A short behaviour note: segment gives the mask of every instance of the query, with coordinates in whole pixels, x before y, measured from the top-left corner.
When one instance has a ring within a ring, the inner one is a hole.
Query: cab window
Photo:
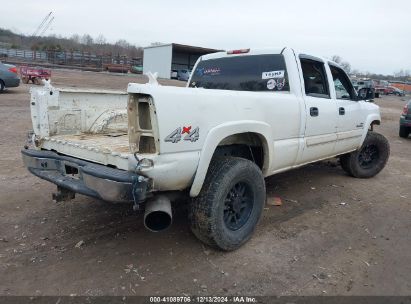
[[[301,58],[301,64],[304,82],[305,90],[305,94],[308,96],[324,98],[330,98],[329,88],[324,63],[314,60]]]
[[[285,60],[282,54],[264,54],[262,55],[229,56],[213,59],[201,60],[193,72],[189,87],[203,88],[208,89],[233,90],[242,91],[267,92],[285,92],[290,90]]]
[[[348,77],[344,71],[340,68],[333,65],[329,65],[333,79],[337,99],[352,100],[356,100],[356,95],[354,91],[354,89]]]

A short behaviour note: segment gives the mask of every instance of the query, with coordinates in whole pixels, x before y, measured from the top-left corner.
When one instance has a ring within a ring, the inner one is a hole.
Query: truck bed
[[[126,170],[128,169],[128,157],[132,154],[130,150],[127,121],[127,94],[123,92],[100,90],[72,89],[61,89],[42,87],[32,91],[31,106],[31,112],[34,130],[39,142],[38,148],[54,151],[59,153]]]

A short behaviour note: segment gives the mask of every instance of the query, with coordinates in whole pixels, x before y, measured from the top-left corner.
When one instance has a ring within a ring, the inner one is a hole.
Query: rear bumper
[[[402,126],[411,127],[411,117],[410,119],[408,115],[408,117],[401,116],[400,119],[400,126]]]
[[[52,151],[25,149],[21,151],[24,164],[31,173],[56,185],[74,192],[112,202],[131,202],[135,201],[137,203],[144,201],[149,188],[150,180],[143,176],[127,171],[116,169],[71,157],[58,154]]]
[[[5,80],[4,78],[5,87],[18,87],[20,84],[20,78],[6,78]]]

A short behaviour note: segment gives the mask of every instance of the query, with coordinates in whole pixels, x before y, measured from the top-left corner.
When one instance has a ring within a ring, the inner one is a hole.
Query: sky
[[[95,37],[102,33],[110,43],[123,38],[137,46],[149,46],[152,42],[179,43],[221,49],[276,47],[288,46],[313,55],[328,57],[339,55],[354,68],[364,72],[391,74],[400,70],[411,70],[411,0],[346,0],[342,1],[324,0],[212,0],[200,1],[174,0],[119,0],[107,2],[99,0],[63,0],[44,1],[22,0],[0,0],[2,11],[0,19],[0,27],[11,29],[19,33],[32,34],[47,14],[52,11],[55,18],[47,33],[65,36],[88,34]]]

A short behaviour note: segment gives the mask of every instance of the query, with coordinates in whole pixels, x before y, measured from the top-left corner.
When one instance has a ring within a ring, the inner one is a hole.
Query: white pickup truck
[[[389,157],[389,144],[383,136],[373,131],[373,126],[381,122],[379,107],[358,97],[348,77],[337,64],[326,59],[296,52],[288,47],[257,50],[247,49],[215,53],[200,57],[185,88],[159,85],[152,76],[148,84],[129,83],[127,93],[116,92],[58,89],[48,85],[31,91],[31,112],[33,127],[32,144],[22,150],[23,160],[30,172],[57,185],[59,190],[54,196],[54,200],[66,200],[79,193],[112,202],[130,202],[136,209],[145,208],[145,226],[154,231],[165,229],[172,223],[171,202],[178,193],[191,197],[189,208],[189,220],[193,232],[202,242],[224,250],[233,250],[245,243],[251,236],[261,215],[266,198],[264,177],[328,158],[339,156],[342,168],[352,177],[371,178],[383,169]]]

